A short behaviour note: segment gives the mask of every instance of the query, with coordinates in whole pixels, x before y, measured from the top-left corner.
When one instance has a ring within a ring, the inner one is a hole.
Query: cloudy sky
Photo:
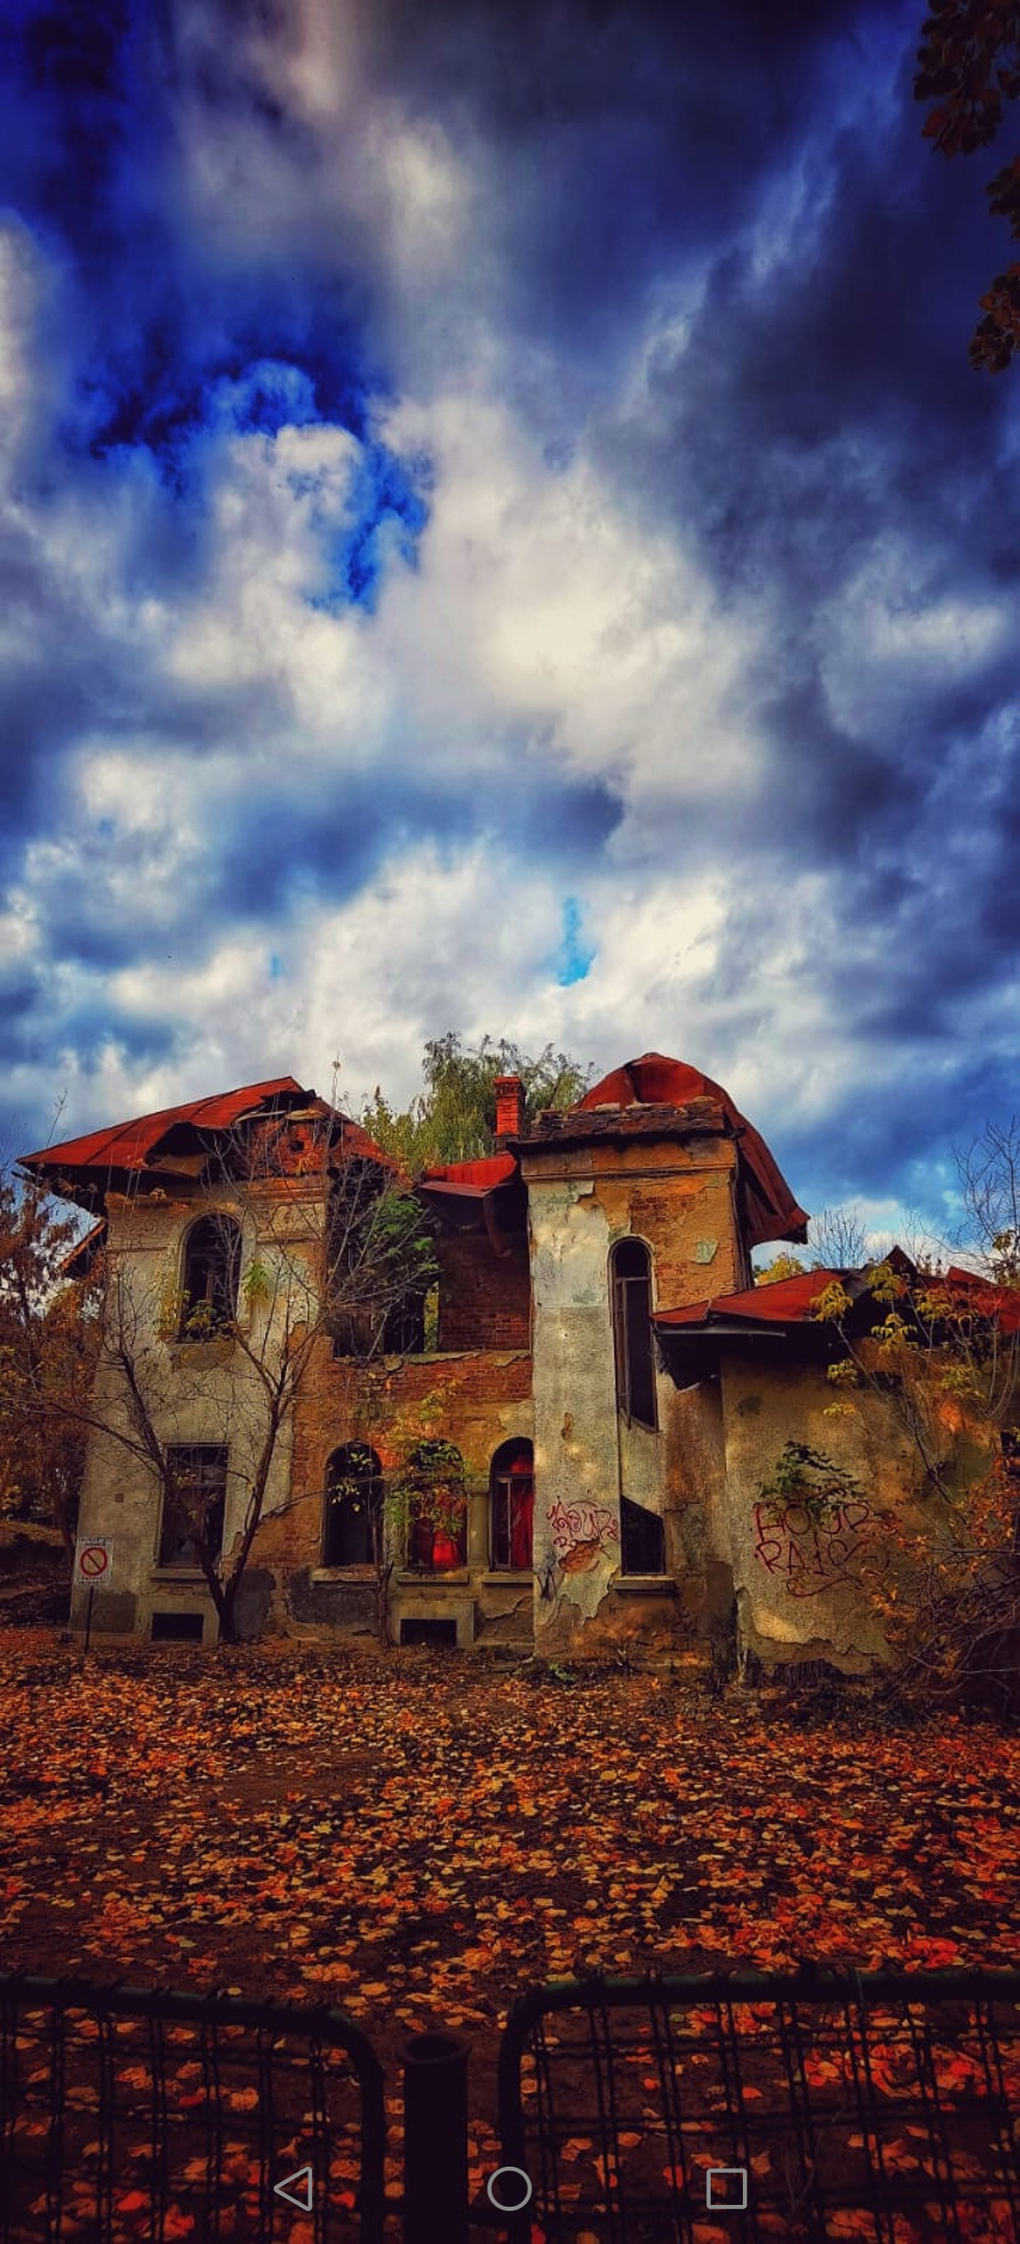
[[[1008,227],[988,218],[983,185],[1013,145],[950,164],[924,141],[911,83],[924,5],[736,0],[683,9],[579,0],[5,0],[0,129],[1,1113],[21,1150],[86,1127],[282,1071],[326,1090],[335,1054],[348,1107],[378,1081],[397,1100],[416,1089],[422,1041],[449,1028],[562,1046],[601,1067],[659,1048],[717,1076],[765,1134],[804,1206],[856,1200],[879,1229],[945,1214],[954,1146],[1019,1107],[1016,941],[1020,375],[976,375],[966,361],[979,295],[1010,257]]]

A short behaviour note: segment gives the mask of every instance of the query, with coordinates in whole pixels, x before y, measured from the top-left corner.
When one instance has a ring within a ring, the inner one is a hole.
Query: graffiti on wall
[[[854,1581],[850,1568],[867,1543],[872,1509],[864,1497],[832,1505],[819,1518],[802,1502],[755,1504],[754,1511],[756,1537],[754,1556],[792,1597],[809,1597]]]
[[[549,1507],[548,1522],[556,1560],[564,1575],[591,1572],[612,1544],[620,1542],[618,1522],[612,1510],[591,1500],[584,1499],[567,1503],[557,1502]]]

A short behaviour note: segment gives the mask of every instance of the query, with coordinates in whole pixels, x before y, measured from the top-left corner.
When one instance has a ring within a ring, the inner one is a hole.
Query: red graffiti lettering
[[[872,1508],[863,1500],[833,1506],[821,1521],[813,1520],[806,1506],[793,1501],[780,1510],[759,1504],[753,1508],[756,1532],[755,1557],[792,1597],[809,1597],[855,1579],[849,1570],[854,1557],[865,1547]]]

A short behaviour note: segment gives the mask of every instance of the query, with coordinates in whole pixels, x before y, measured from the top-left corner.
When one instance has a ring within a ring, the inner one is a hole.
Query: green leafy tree
[[[932,11],[924,23],[913,90],[917,101],[934,103],[922,131],[945,155],[968,154],[991,143],[1001,126],[1004,103],[1020,96],[1020,7],[1015,0],[932,0]],[[977,325],[968,350],[972,366],[996,373],[1007,368],[1020,340],[1020,263],[1014,263],[997,276],[980,302],[985,316]],[[1020,156],[1016,156],[992,178],[986,189],[991,213],[1009,219],[1013,238],[1020,238]]]
[[[413,1176],[430,1165],[482,1157],[494,1151],[496,1114],[495,1081],[503,1075],[519,1075],[523,1085],[526,1123],[530,1125],[543,1108],[568,1108],[580,1099],[591,1082],[593,1071],[548,1044],[537,1057],[529,1057],[513,1041],[483,1037],[477,1045],[467,1045],[458,1033],[451,1031],[426,1043],[423,1060],[424,1087],[405,1110],[394,1109],[378,1086],[372,1098],[364,1103],[359,1118],[377,1144]]]

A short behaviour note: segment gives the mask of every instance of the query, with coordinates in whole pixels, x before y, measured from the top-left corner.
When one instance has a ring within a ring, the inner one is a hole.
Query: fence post
[[[404,2049],[404,2244],[468,2244],[467,2137],[467,2040],[451,2033],[435,2031],[410,2036]]]

